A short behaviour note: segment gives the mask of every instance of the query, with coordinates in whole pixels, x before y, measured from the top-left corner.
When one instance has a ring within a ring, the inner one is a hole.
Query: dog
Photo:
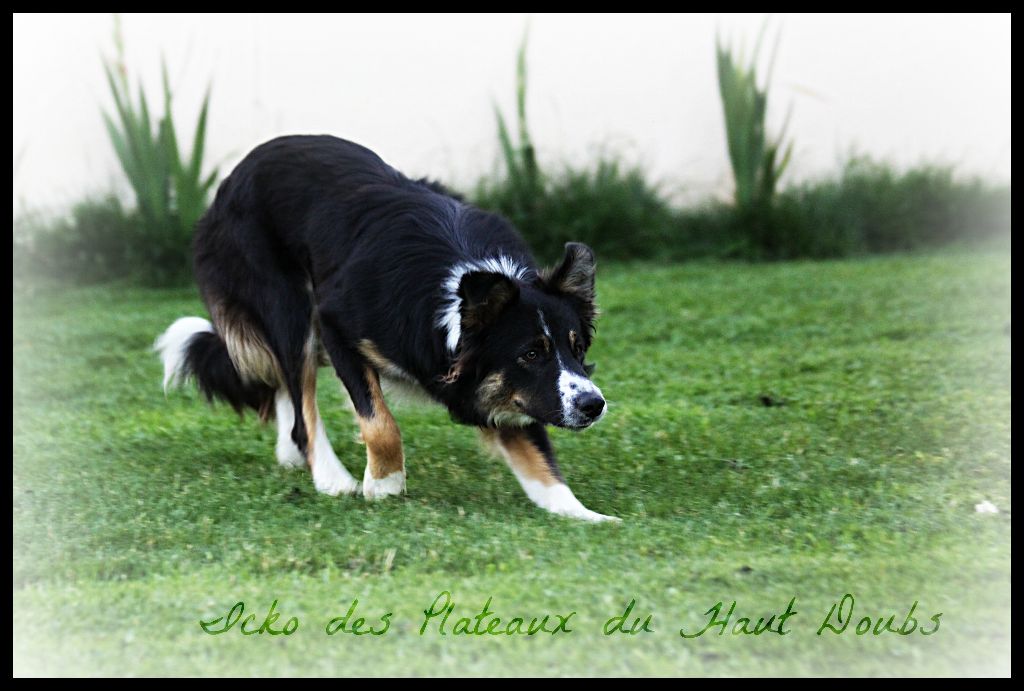
[[[360,489],[368,500],[404,493],[406,487],[405,459],[399,428],[382,395],[381,379],[412,385],[446,408],[455,422],[478,427],[484,441],[505,459],[530,500],[552,513],[594,522],[618,519],[589,510],[577,499],[561,475],[545,425],[581,430],[602,419],[608,407],[585,359],[596,320],[594,253],[582,243],[567,243],[561,263],[541,271],[522,237],[507,219],[472,206],[436,182],[405,177],[364,146],[330,136],[285,136],[263,143],[246,156],[220,185],[212,205],[197,223],[193,243],[194,273],[211,320],[186,316],[174,322],[154,343],[164,366],[164,390],[191,377],[208,400],[224,400],[238,411],[253,408],[263,421],[277,420],[276,460],[284,466],[309,467],[317,491],[330,495],[359,493],[360,485],[334,454],[316,403],[317,367],[331,365],[350,397],[368,458]]]

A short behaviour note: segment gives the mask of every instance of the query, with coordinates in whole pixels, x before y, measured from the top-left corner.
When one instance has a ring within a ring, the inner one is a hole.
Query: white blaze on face
[[[550,340],[552,338],[550,330],[547,324],[543,314],[542,310],[538,308],[537,312],[540,320],[540,324],[543,332]]]

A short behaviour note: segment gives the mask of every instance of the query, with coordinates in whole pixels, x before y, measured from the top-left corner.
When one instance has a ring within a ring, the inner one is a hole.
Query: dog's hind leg
[[[295,422],[295,410],[290,393],[286,387],[277,391],[275,398],[275,411],[278,435],[275,450],[276,459],[281,466],[296,468],[301,468],[307,465],[306,457],[294,441],[292,437],[292,432]]]
[[[575,496],[564,480],[558,467],[553,450],[543,425],[536,423],[522,428],[481,428],[481,435],[484,441],[505,459],[531,501],[542,508],[553,513],[593,522],[621,520],[615,517],[600,514],[586,508]]]
[[[262,314],[261,332],[279,368],[278,386],[274,402],[277,419],[278,437],[275,451],[279,464],[290,466],[309,465],[317,491],[331,496],[358,491],[358,483],[340,462],[332,448],[319,413],[316,396],[316,378],[318,361],[316,349],[316,336],[309,296],[285,282],[268,282],[267,289],[274,299],[267,299]]]
[[[363,493],[367,500],[404,493],[406,486],[406,478],[403,447],[399,427],[384,400],[377,371],[358,351],[345,346],[332,320],[321,315],[322,337],[329,356],[338,376],[349,393],[360,429],[361,437],[367,448],[367,463],[363,480]]]
[[[315,318],[308,276],[301,263],[282,247],[275,229],[242,202],[226,202],[225,191],[231,184],[226,181],[212,210],[197,224],[195,266],[198,281],[218,332],[223,335],[228,354],[244,380],[261,381],[270,388],[266,396],[267,412],[274,410],[278,419],[277,459],[284,465],[296,465],[300,452],[311,469],[316,490],[331,495],[356,492],[359,483],[344,469],[331,447],[316,404],[316,353]]]
[[[293,439],[297,446],[304,447],[304,453],[312,473],[315,487],[319,492],[334,496],[341,494],[354,494],[359,490],[359,484],[340,462],[333,449],[327,436],[323,421],[319,413],[316,396],[317,355],[315,351],[315,340],[311,335],[307,342],[307,346],[301,369],[297,377],[291,377],[288,386],[291,399],[295,408],[301,410],[305,433],[304,438],[295,439],[299,428],[297,420],[293,430]]]

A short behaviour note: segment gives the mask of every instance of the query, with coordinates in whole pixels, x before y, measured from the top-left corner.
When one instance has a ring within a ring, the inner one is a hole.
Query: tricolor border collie
[[[349,394],[368,456],[361,489],[367,499],[402,493],[406,485],[405,459],[399,429],[381,394],[381,377],[415,385],[449,410],[454,421],[479,427],[484,440],[506,460],[531,501],[550,512],[592,521],[612,519],[583,507],[561,475],[544,425],[586,429],[604,416],[606,403],[583,359],[591,342],[595,315],[595,256],[585,244],[569,243],[559,265],[540,271],[523,239],[506,219],[473,207],[434,182],[408,179],[363,146],[329,136],[291,136],[274,139],[254,149],[220,185],[213,204],[197,224],[194,242],[194,273],[212,321],[190,316],[177,320],[155,341],[164,365],[164,388],[191,377],[209,400],[222,399],[238,409],[253,408],[263,420],[277,419],[276,457],[283,466],[310,467],[316,489],[325,494],[357,493],[361,487],[333,452],[316,403],[317,367],[331,364]]]

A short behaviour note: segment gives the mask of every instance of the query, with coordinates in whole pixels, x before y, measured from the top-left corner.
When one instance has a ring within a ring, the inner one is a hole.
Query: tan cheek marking
[[[479,386],[477,390],[478,399],[484,408],[488,409],[495,406],[503,396],[505,385],[504,376],[500,373],[492,373],[485,378]]]
[[[521,395],[517,392],[509,389],[501,373],[493,373],[485,378],[477,390],[477,406],[488,418],[488,424],[493,424],[505,414],[518,415],[525,415],[526,405]]]
[[[486,377],[477,389],[478,408],[489,415],[500,412],[516,413],[521,411],[512,404],[515,397],[515,392],[510,392],[505,381],[503,374],[499,373],[493,373]]]
[[[500,430],[489,430],[491,443],[500,445],[504,452],[506,459],[516,472],[526,479],[537,481],[546,486],[554,485],[560,482],[552,470],[547,460],[543,454],[528,438],[522,431],[513,429],[504,429]]]
[[[373,417],[358,417],[361,435],[367,447],[368,463],[371,476],[375,479],[382,479],[395,472],[404,470],[404,456],[399,428],[384,400],[377,373],[372,368],[366,368],[365,375],[369,387],[374,410]]]

